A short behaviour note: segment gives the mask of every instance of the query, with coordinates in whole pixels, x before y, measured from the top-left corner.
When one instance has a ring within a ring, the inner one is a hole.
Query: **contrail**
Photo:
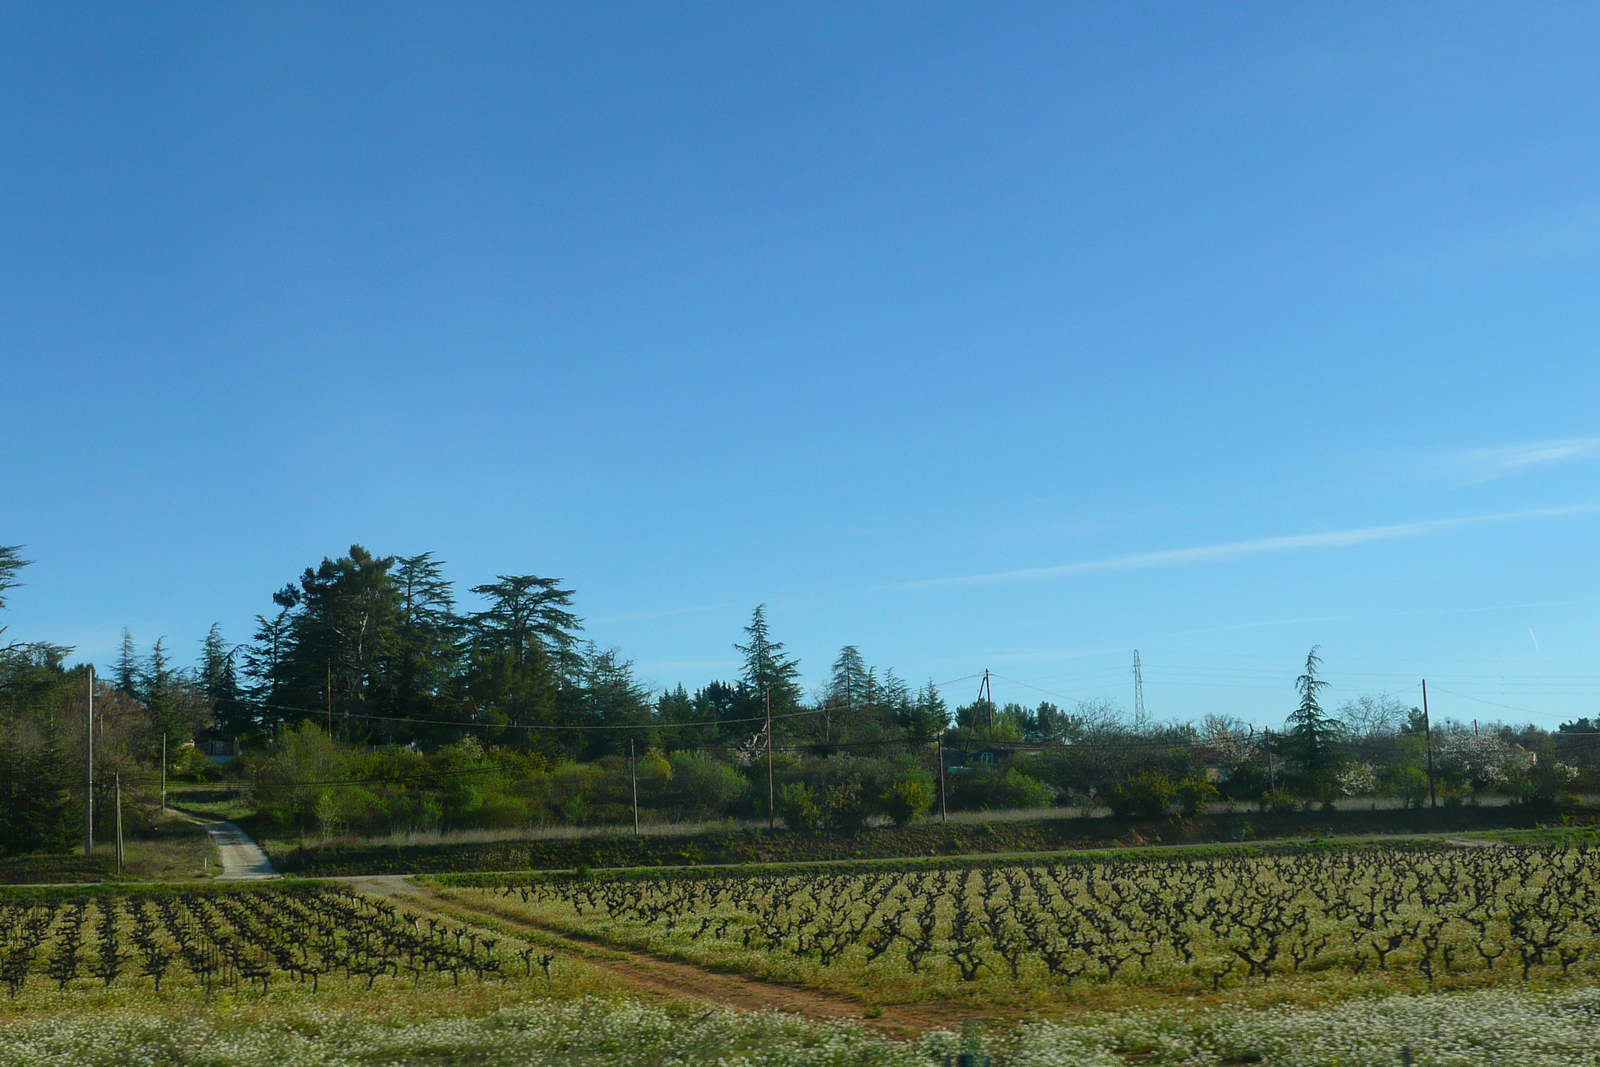
[[[1467,526],[1526,519],[1560,517],[1600,513],[1600,503],[1569,507],[1538,509],[1298,535],[1275,537],[1222,544],[1135,554],[1055,566],[899,583],[895,588],[924,589],[1043,580],[1097,572],[1188,564],[1267,552],[1326,547],[1344,547],[1423,534]]]

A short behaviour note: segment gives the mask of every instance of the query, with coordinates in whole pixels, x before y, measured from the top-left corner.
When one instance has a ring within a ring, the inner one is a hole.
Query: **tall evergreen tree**
[[[129,629],[125,626],[122,632],[117,659],[114,668],[114,683],[117,689],[131,696],[137,695],[140,669],[136,645]]]
[[[900,720],[900,725],[913,739],[923,742],[931,742],[949,725],[949,712],[946,704],[931,678],[918,692]]]
[[[832,671],[826,690],[826,698],[845,708],[854,707],[863,697],[868,676],[870,672],[857,646],[847,645],[842,648],[832,667]]]
[[[641,745],[648,739],[646,728],[651,725],[651,690],[634,677],[632,661],[622,658],[617,649],[600,649],[591,643],[585,648],[581,706],[581,722],[586,725],[617,727],[637,726],[638,730],[611,729],[587,732],[583,739],[583,748],[588,756],[627,752],[629,739]]]
[[[745,628],[748,644],[733,646],[745,657],[741,681],[752,703],[760,703],[769,691],[773,708],[788,710],[799,706],[798,661],[783,654],[783,643],[772,641],[763,603],[754,609],[751,622]]]
[[[529,575],[500,575],[495,582],[473,587],[471,591],[489,599],[488,607],[468,617],[466,689],[482,720],[516,726],[554,726],[560,719],[580,715],[583,659],[575,644],[583,622],[569,610],[574,593],[560,585],[560,580]],[[550,749],[560,740],[546,731],[513,731],[506,739],[531,748]],[[564,739],[570,747],[579,743],[574,735]]]
[[[402,603],[392,575],[393,557],[376,557],[359,545],[352,545],[348,555],[335,560],[325,558],[315,570],[308,568],[297,583],[275,593],[274,601],[290,612],[290,639],[279,666],[283,684],[278,691],[284,704],[298,709],[294,714],[301,718],[321,718],[331,695],[335,731],[346,735],[367,733],[371,726],[369,716],[382,713],[382,686],[386,665],[392,661]]]
[[[490,599],[489,608],[470,617],[475,642],[510,654],[519,667],[541,646],[564,673],[581,671],[581,657],[576,653],[577,634],[582,628],[582,621],[569,610],[574,592],[560,587],[560,580],[528,575],[513,576],[498,575],[496,582],[473,587],[471,592]]]
[[[856,645],[843,646],[835,661],[820,704],[824,744],[831,744],[835,739],[835,719],[850,720],[857,708],[873,699],[875,686],[871,670],[866,664]]]
[[[1321,662],[1316,645],[1308,654],[1303,674],[1296,679],[1295,687],[1300,696],[1300,703],[1288,719],[1288,741],[1296,757],[1300,760],[1308,778],[1315,781],[1336,763],[1336,745],[1339,735],[1339,722],[1321,709],[1318,694],[1331,684],[1318,677]]]
[[[6,592],[20,585],[16,577],[23,568],[30,565],[32,561],[22,559],[20,554],[22,546],[0,546],[0,609],[4,609],[7,603]]]
[[[181,673],[173,667],[164,646],[164,638],[158,638],[141,668],[136,695],[147,711],[153,728],[158,735],[164,734],[171,744],[189,741],[193,739],[193,722],[185,705]]]
[[[459,663],[463,622],[456,613],[452,583],[442,575],[443,563],[427,552],[416,556],[396,558],[392,575],[400,598],[400,613],[392,662],[388,672],[389,703],[394,714],[402,718],[432,718],[443,713],[440,703],[448,698]]]
[[[55,716],[40,719],[14,720],[0,734],[0,853],[20,853],[62,846],[69,839],[74,805],[70,764],[63,753]]]
[[[287,718],[282,691],[286,683],[284,666],[292,641],[292,618],[288,608],[281,608],[271,620],[261,615],[256,616],[257,625],[251,641],[243,650],[243,674],[248,680],[245,689],[246,696],[253,707],[255,720],[268,729]]]
[[[234,650],[228,647],[222,635],[220,623],[213,623],[202,643],[202,654],[198,682],[201,693],[210,705],[216,728],[228,737],[237,737],[251,731],[255,725],[238,679],[233,662]]]

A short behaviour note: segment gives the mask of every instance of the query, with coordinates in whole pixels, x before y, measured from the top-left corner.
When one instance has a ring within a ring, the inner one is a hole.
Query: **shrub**
[[[1275,812],[1295,812],[1300,810],[1302,805],[1302,799],[1291,790],[1282,787],[1278,789],[1265,792],[1262,798],[1262,806],[1264,810]]]
[[[904,827],[931,809],[934,798],[934,791],[928,783],[919,779],[897,779],[879,798],[880,809],[893,820],[896,826]]]
[[[1180,781],[1175,788],[1175,794],[1182,807],[1184,814],[1188,816],[1196,816],[1203,813],[1207,804],[1219,795],[1218,788],[1203,775],[1192,775]]]
[[[751,784],[735,767],[712,758],[689,752],[674,752],[670,759],[670,779],[664,788],[679,818],[725,815],[727,807],[751,793]]]
[[[832,828],[853,833],[862,829],[873,812],[872,803],[860,779],[851,777],[836,782],[825,791],[822,807],[825,824]]]
[[[1145,771],[1135,774],[1116,783],[1102,794],[1104,801],[1117,816],[1155,817],[1164,814],[1176,795],[1176,790],[1168,776],[1162,772]]]
[[[958,808],[985,810],[1048,807],[1054,799],[1054,790],[1046,784],[1015,768],[1008,768],[1004,772],[995,767],[980,766],[971,775],[958,778],[953,785],[952,798]]]
[[[823,814],[810,787],[803,782],[790,782],[783,785],[777,795],[777,810],[791,830],[803,833],[815,833],[823,827]]]

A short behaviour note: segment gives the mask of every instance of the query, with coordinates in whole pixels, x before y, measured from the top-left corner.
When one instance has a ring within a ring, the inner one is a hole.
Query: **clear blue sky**
[[[123,626],[189,654],[212,621],[242,640],[274,589],[356,541],[378,552],[437,551],[463,586],[526,571],[568,579],[596,642],[621,647],[658,686],[732,675],[739,628],[759,601],[813,684],[843,643],[918,683],[995,670],[1000,699],[1132,698],[1129,661],[1142,651],[1152,714],[1281,720],[1306,649],[1320,643],[1337,699],[1429,679],[1435,714],[1542,722],[1600,711],[1600,396],[1600,9],[1585,4],[355,5],[5,4],[0,14],[0,539],[35,560],[4,619],[11,639],[56,639],[106,663]]]

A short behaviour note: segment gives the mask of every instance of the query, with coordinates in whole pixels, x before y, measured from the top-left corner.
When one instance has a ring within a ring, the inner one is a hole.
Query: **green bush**
[[[1145,771],[1135,774],[1116,783],[1102,794],[1104,801],[1117,816],[1155,817],[1166,813],[1168,807],[1173,801],[1177,792],[1169,777],[1165,773]]]
[[[809,834],[818,832],[824,825],[823,813],[810,787],[803,782],[789,782],[782,786],[777,795],[777,810],[791,830]]]
[[[1292,813],[1300,810],[1304,803],[1302,799],[1290,789],[1281,787],[1278,789],[1265,792],[1262,797],[1262,806],[1264,810],[1272,812],[1283,812]]]
[[[1197,816],[1204,813],[1206,805],[1219,796],[1218,788],[1204,775],[1192,775],[1179,781],[1175,788],[1175,794],[1182,807],[1183,813],[1187,816]]]
[[[934,791],[927,782],[919,779],[898,779],[879,797],[879,809],[894,821],[896,826],[905,827],[931,809],[934,799]]]
[[[826,825],[834,829],[853,833],[861,830],[873,813],[873,804],[861,781],[856,778],[846,778],[836,782],[827,788],[821,806]]]
[[[952,784],[952,802],[955,807],[968,810],[996,810],[1047,807],[1054,801],[1055,791],[1048,785],[1015,768],[1002,769],[994,766],[979,766],[971,774],[959,777]]]

